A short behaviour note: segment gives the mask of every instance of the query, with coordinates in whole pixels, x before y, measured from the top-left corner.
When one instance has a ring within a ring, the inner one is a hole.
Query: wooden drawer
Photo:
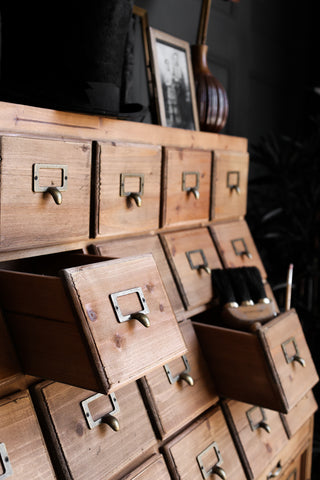
[[[279,315],[263,325],[257,323],[255,332],[246,332],[195,322],[194,323],[195,330],[212,374],[218,394],[227,398],[233,399],[286,413],[293,408],[318,381],[318,376],[298,317],[294,309]],[[304,362],[305,368],[298,362]]]
[[[212,153],[208,151],[167,148],[165,149],[164,168],[163,193],[162,226],[182,226],[186,224],[198,224],[209,220],[210,211],[211,179]]]
[[[149,459],[136,469],[132,472],[121,479],[122,480],[171,480],[170,476],[162,455],[160,454],[155,454]]]
[[[59,478],[67,479],[104,480],[122,472],[124,469],[133,468],[150,456],[150,452],[155,450],[156,440],[146,411],[135,381],[109,396],[98,394],[94,392],[54,382],[44,382],[35,386],[35,404],[39,411],[39,415],[43,424],[43,428],[48,432],[51,451]]]
[[[249,157],[248,153],[242,153],[233,151],[215,150],[213,162],[213,179],[212,198],[211,219],[219,220],[231,218],[242,217],[246,214],[247,204],[247,189],[248,179]]]
[[[221,268],[220,260],[209,232],[206,227],[192,229],[161,234],[161,239],[179,288],[186,309],[190,310],[196,307],[208,304],[212,301],[213,294],[210,270],[216,268]]]
[[[2,136],[0,146],[1,164],[0,195],[0,250],[10,250],[48,245],[89,237],[91,162],[91,143],[18,137]]]
[[[25,372],[40,378],[50,379],[104,393],[109,393],[142,376],[159,366],[186,353],[185,345],[152,255],[146,255],[106,261],[104,257],[82,255],[48,256],[60,273],[46,275],[44,256],[37,259],[41,274],[4,270],[0,271],[1,292],[0,300]],[[29,269],[34,265],[31,258]],[[57,265],[60,257],[61,265]]]
[[[194,419],[218,401],[218,399],[208,368],[204,359],[191,322],[190,320],[186,320],[180,323],[180,327],[188,350],[186,355],[177,360],[171,361],[162,367],[155,370],[140,380],[141,385],[153,416],[155,424],[160,438],[164,439],[176,432]]]
[[[247,267],[256,266],[259,270],[263,278],[267,277],[265,269],[261,260],[253,239],[251,233],[245,220],[239,220],[221,224],[211,225],[210,230],[212,234],[218,251],[221,257],[224,267],[228,268],[247,266]]]
[[[232,400],[223,401],[223,409],[230,429],[237,444],[243,460],[243,464],[248,478],[253,479],[257,478],[260,474],[284,447],[288,441],[279,413],[275,411]]]
[[[311,417],[288,442],[282,450],[278,453],[273,461],[266,467],[257,480],[270,480],[275,478],[281,480],[309,480],[311,476],[311,465],[309,461],[312,450],[312,440],[313,420]]]
[[[231,436],[230,434],[220,407],[215,407],[212,411],[196,421],[187,429],[163,446],[163,448],[171,474],[173,479],[186,480],[201,480],[207,478],[226,478],[229,480],[245,480],[246,478]]]
[[[167,259],[158,236],[156,235],[151,236],[146,236],[133,237],[121,239],[110,240],[95,244],[90,247],[90,251],[103,256],[116,258],[120,258],[133,255],[138,255],[148,253],[152,253],[168,296],[170,302],[175,314],[178,315],[185,311],[173,277],[171,273]]]
[[[127,234],[152,230],[159,228],[161,172],[161,148],[157,146],[111,142],[113,143],[100,143],[97,149],[96,211],[95,236],[101,236]]]
[[[18,379],[21,375],[21,369],[19,364],[17,355],[15,351],[4,320],[0,310],[0,396],[6,395],[10,393],[10,387],[11,383]]]
[[[285,414],[280,414],[286,431],[289,438],[290,438],[300,429],[307,419],[314,415],[318,408],[318,406],[312,391],[311,389],[292,409],[289,413]]]
[[[0,400],[0,479],[10,478],[13,480],[21,480],[30,479],[39,480],[56,478],[35,412],[28,391],[24,390],[9,397],[5,397]]]

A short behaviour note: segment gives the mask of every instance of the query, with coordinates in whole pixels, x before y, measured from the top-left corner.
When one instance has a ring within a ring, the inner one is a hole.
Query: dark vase
[[[204,44],[197,44],[191,46],[192,61],[196,92],[197,105],[199,118],[200,130],[212,132],[220,132],[225,125],[227,120],[229,109],[229,105],[227,95],[225,90],[221,83],[213,76],[208,67],[207,60],[207,56],[208,46]]]

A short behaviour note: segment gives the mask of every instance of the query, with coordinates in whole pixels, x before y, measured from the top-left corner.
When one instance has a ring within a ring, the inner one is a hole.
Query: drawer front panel
[[[94,392],[73,387],[58,383],[45,383],[37,385],[35,389],[38,407],[44,415],[45,427],[51,434],[51,445],[60,464],[60,468],[68,473],[65,478],[81,480],[85,479],[104,480],[126,468],[140,456],[143,461],[147,452],[155,446],[156,442],[151,425],[135,382],[119,390],[113,398],[103,395],[97,397]]]
[[[318,407],[316,400],[313,393],[311,389],[291,410],[288,414],[281,414],[281,416],[284,426],[290,439],[302,426],[304,422],[308,419],[317,411]]]
[[[24,391],[17,394],[7,397],[2,398],[0,402],[0,478],[12,478],[12,480],[20,480],[28,478],[37,480],[48,479],[56,479],[41,431],[28,391]]]
[[[122,480],[170,480],[170,476],[166,466],[162,455],[156,454],[147,461],[142,465],[131,473],[121,479]]]
[[[183,299],[186,307],[188,309],[211,302],[213,295],[210,269],[221,268],[221,263],[214,245],[207,228],[197,228],[195,229],[163,234],[162,236],[163,244],[176,278]]]
[[[94,245],[94,251],[105,257],[116,258],[120,258],[133,255],[138,255],[148,253],[152,253],[168,296],[173,309],[176,315],[184,310],[182,302],[172,275],[169,266],[168,262],[160,242],[159,237],[157,235],[153,236],[134,237],[107,241]]]
[[[156,146],[126,144],[114,143],[103,143],[99,145],[97,160],[98,164],[97,199],[97,222],[95,230],[97,236],[121,234],[126,234],[151,230],[159,227],[161,171],[161,148]]]
[[[1,137],[1,191],[0,206],[1,210],[0,239],[0,248],[4,250],[49,245],[72,239],[85,238],[89,236],[91,155],[91,143],[84,143],[16,137]]]
[[[180,327],[188,350],[185,356],[170,362],[148,374],[145,378],[141,380],[144,391],[151,408],[159,434],[162,439],[166,438],[194,419],[219,400],[218,398],[207,366],[202,354],[190,319],[180,323]]]
[[[193,425],[188,429],[164,446],[164,450],[170,466],[170,470],[174,479],[189,480],[201,480],[212,477],[223,478],[221,475],[225,474],[227,479],[234,480],[244,480],[246,477],[243,470],[232,439],[220,408],[216,408],[215,410]]]
[[[74,300],[83,322],[84,331],[88,333],[87,337],[90,345],[93,338],[92,349],[96,349],[96,354],[108,379],[111,391],[130,381],[141,377],[154,368],[182,355],[187,351],[176,320],[152,255],[146,255],[102,262],[82,267],[77,267],[65,270],[66,277]]]
[[[262,277],[266,279],[267,275],[254,242],[247,224],[245,220],[241,220],[209,226],[223,263],[224,267],[228,268],[248,266],[254,266],[258,267]]]
[[[164,184],[163,193],[162,226],[183,225],[186,223],[198,223],[209,220],[211,181],[211,169],[212,159],[211,152],[205,151],[189,150],[185,150],[166,148],[165,153]]]
[[[260,474],[282,449],[288,441],[288,439],[278,412],[240,402],[232,401],[228,401],[223,404],[231,428],[239,442],[245,461],[247,472],[249,478],[257,478]]]
[[[247,190],[248,176],[249,158],[248,154],[228,151],[214,151],[213,170],[212,208],[211,213],[211,218],[217,220],[240,217],[245,215],[247,206]]]
[[[290,409],[319,381],[318,377],[310,351],[305,338],[299,318],[294,309],[279,316],[263,329],[264,335],[276,369]]]

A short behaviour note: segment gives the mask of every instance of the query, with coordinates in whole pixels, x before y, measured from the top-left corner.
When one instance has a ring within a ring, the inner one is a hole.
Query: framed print
[[[154,77],[157,109],[159,118],[159,123],[164,126],[194,130],[199,130],[199,125],[191,58],[189,43],[153,28],[149,27],[150,43],[151,64]]]

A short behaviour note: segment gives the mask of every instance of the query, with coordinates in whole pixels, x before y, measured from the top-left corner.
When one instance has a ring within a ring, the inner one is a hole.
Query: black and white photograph
[[[192,130],[199,130],[193,77],[189,43],[182,40],[171,36],[161,31],[150,28],[151,52],[152,54],[155,85],[157,92],[159,120],[161,125],[169,127],[182,128]]]

